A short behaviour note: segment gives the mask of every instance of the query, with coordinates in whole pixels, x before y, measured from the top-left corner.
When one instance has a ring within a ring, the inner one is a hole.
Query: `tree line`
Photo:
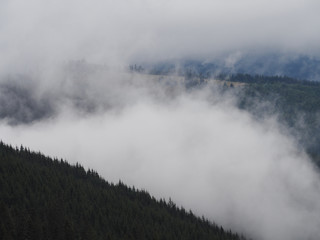
[[[0,239],[31,240],[43,239],[54,240],[66,239],[70,240],[75,239],[140,239],[211,239],[222,240],[226,239],[235,240],[245,239],[243,237],[226,230],[212,222],[196,216],[190,211],[186,211],[183,207],[179,207],[171,200],[167,201],[163,199],[157,200],[146,191],[129,187],[120,181],[116,184],[107,182],[93,170],[85,170],[80,164],[72,165],[63,160],[53,159],[46,156],[39,152],[33,152],[24,147],[16,148],[0,142]]]

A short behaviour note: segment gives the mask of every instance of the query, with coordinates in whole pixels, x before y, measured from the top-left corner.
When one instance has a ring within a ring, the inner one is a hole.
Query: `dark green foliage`
[[[286,126],[289,131],[299,142],[313,160],[320,166],[320,82],[306,81],[283,76],[269,76],[242,74],[236,74],[232,75],[224,74],[220,74],[214,78],[225,82],[221,90],[222,94],[230,91],[237,95],[238,107],[250,112],[255,117],[259,119],[271,116],[277,116],[280,123]],[[194,89],[205,83],[200,84],[197,80],[186,86]],[[246,83],[243,87],[237,88],[234,87],[234,82]],[[199,73],[189,74],[191,79],[199,79]],[[229,86],[225,83],[230,82]]]
[[[285,75],[297,79],[306,79],[315,81],[319,81],[320,71],[320,59],[313,56],[303,55],[295,55],[279,53],[257,54],[243,53],[244,54],[235,58],[236,61],[231,64],[228,62],[229,54],[223,55],[214,59],[206,59],[205,61],[198,59],[188,59],[178,61],[176,60],[173,61],[159,62],[148,67],[151,69],[150,73],[165,74],[168,70],[182,74],[191,68],[193,72],[204,74],[214,78],[220,73],[224,73],[230,75],[240,73],[246,73],[253,76],[257,74],[266,76]]]
[[[239,93],[239,99],[238,103],[240,108],[247,110],[257,117],[263,117],[272,115],[276,115],[281,123],[287,126],[293,135],[299,140],[301,144],[306,150],[314,161],[320,165],[320,82],[302,81],[286,77],[280,77],[252,76],[245,74],[238,74],[223,78],[236,82],[242,82],[247,83],[243,89]]]
[[[145,191],[141,191],[128,187],[121,182],[115,185],[107,182],[95,172],[91,170],[86,171],[83,167],[78,164],[71,166],[65,161],[47,158],[40,153],[31,152],[23,147],[15,149],[0,142],[0,239],[31,240],[44,239],[91,239],[199,239],[244,239],[228,232],[204,219],[197,218],[191,212],[187,212],[182,208],[178,208],[170,199],[168,203],[163,200],[158,201],[152,197]]]
[[[299,84],[316,86],[320,86],[320,83],[311,81],[299,80],[285,76],[270,76],[260,75],[240,74],[234,74],[230,75],[226,74],[220,74],[217,76],[215,76],[215,79],[224,80],[235,82],[239,82],[257,84],[271,84],[275,83],[290,84]]]

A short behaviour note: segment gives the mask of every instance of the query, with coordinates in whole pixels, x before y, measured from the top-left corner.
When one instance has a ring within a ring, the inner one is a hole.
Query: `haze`
[[[183,83],[170,75],[163,83],[151,76],[126,72],[128,65],[137,62],[154,62],[179,59],[198,58],[204,61],[223,56],[232,64],[242,54],[249,52],[273,52],[303,54],[319,56],[320,31],[318,25],[320,4],[317,0],[269,1],[262,0],[226,1],[180,1],[126,0],[114,1],[78,1],[3,0],[0,4],[0,71],[2,92],[1,98],[8,110],[0,123],[1,139],[7,143],[26,146],[54,157],[63,158],[72,163],[78,162],[97,171],[107,180],[116,182],[120,179],[127,184],[146,189],[157,197],[171,198],[177,203],[224,226],[256,239],[269,240],[320,239],[320,185],[319,172],[298,144],[276,120],[276,115],[257,122],[249,113],[239,110],[235,105],[236,97],[232,95],[220,95],[217,85],[191,92],[185,91]]]
[[[61,0],[43,2],[39,0],[22,1],[18,0],[2,0],[0,7],[0,28],[1,72],[18,68],[43,71],[43,64],[52,69],[53,64],[70,60],[85,59],[91,62],[106,63],[113,65],[122,65],[127,62],[146,61],[155,61],[188,57],[197,57],[203,59],[210,59],[220,54],[244,53],[248,51],[266,52],[273,51],[304,53],[319,56],[318,43],[320,39],[320,31],[317,25],[320,21],[318,11],[320,4],[318,0],[285,0],[277,1],[273,0],[213,1],[204,0],[196,1],[167,0],[163,1],[145,0],[131,0],[109,1],[95,0],[91,1]]]

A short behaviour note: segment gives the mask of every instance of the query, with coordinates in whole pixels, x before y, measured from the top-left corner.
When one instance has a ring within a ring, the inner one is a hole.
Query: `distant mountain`
[[[283,54],[244,54],[237,53],[233,54],[227,54],[220,57],[209,60],[183,60],[159,63],[149,66],[151,73],[161,73],[178,72],[182,73],[189,70],[205,76],[210,76],[212,77],[221,74],[235,74],[239,73],[244,74],[258,75],[275,76],[286,76],[298,79],[316,81],[320,81],[320,59],[315,57],[306,55]]]
[[[64,161],[50,158],[22,147],[19,149],[8,146],[1,142],[0,149],[0,239],[11,240],[64,239],[68,240],[79,239],[135,239],[139,240],[148,239],[211,239],[222,240],[226,239],[237,240],[244,238],[230,232],[203,218],[196,217],[192,212],[176,206],[172,201],[158,200],[150,196],[147,192],[128,187],[121,182],[115,185],[107,182],[92,170],[85,171],[79,164],[72,166]]]
[[[305,150],[318,166],[320,167],[320,108],[320,82],[294,79],[289,77],[271,76],[243,74],[222,74],[218,75],[213,79],[207,79],[200,74],[198,74],[193,71],[187,71],[185,74],[185,87],[190,90],[206,87],[210,87],[211,83],[215,83],[219,86],[218,90],[222,95],[226,94],[235,100],[237,107],[246,111],[259,120],[270,117],[271,116],[277,118],[277,122],[285,127],[287,133],[288,133],[299,142],[301,147]],[[214,88],[213,94],[216,94],[216,88]]]
[[[241,89],[237,89],[236,94],[239,108],[249,111],[254,117],[263,118],[273,116],[277,117],[279,123],[283,124],[289,130],[292,135],[309,154],[312,159],[320,166],[320,124],[319,120],[320,116],[320,82],[301,81],[287,77],[279,77],[253,76],[246,74],[235,74],[237,75],[224,76],[225,82],[238,82],[245,83]]]

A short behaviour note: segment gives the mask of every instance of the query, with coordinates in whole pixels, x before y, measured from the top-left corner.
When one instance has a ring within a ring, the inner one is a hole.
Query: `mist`
[[[120,180],[131,186],[145,189],[158,198],[171,198],[179,205],[191,210],[199,216],[204,216],[228,229],[242,233],[255,239],[319,239],[320,189],[319,172],[295,140],[284,127],[276,122],[276,116],[257,120],[247,112],[236,108],[236,97],[232,94],[222,94],[218,85],[213,84],[193,91],[185,91],[183,79],[175,76],[154,76],[124,72],[117,72],[104,69],[83,74],[85,81],[70,77],[72,73],[66,74],[68,82],[60,80],[54,89],[52,84],[48,92],[43,86],[41,96],[50,91],[48,104],[56,107],[49,117],[38,118],[30,122],[13,122],[5,118],[0,123],[1,140],[14,145],[23,145],[54,157],[66,159],[70,163],[79,163],[88,168],[97,170],[105,179],[116,183]],[[79,73],[77,66],[72,68],[75,73]],[[81,68],[85,68],[83,63],[77,63]]]
[[[222,55],[233,56],[237,53],[244,54],[248,52],[268,52],[272,51],[301,53],[319,56],[318,43],[320,39],[320,31],[317,24],[320,20],[318,12],[319,2],[315,0],[300,1],[296,0],[267,1],[263,0],[227,1],[215,0],[187,1],[175,0],[171,1],[137,0],[129,1],[123,0],[115,2],[98,0],[90,1],[61,0],[44,2],[39,0],[31,0],[27,2],[16,0],[3,0],[0,5],[0,49],[1,53],[0,68],[0,73],[21,71],[26,72],[45,72],[51,70],[54,65],[63,63],[70,60],[84,59],[96,63],[103,63],[114,66],[122,66],[128,62],[168,60],[186,58],[199,58],[206,60]]]
[[[277,115],[272,115],[258,120],[245,111],[236,107],[236,96],[231,93],[221,93],[219,85],[212,84],[192,91],[186,90],[184,79],[174,75],[165,77],[127,72],[128,65],[137,62],[152,62],[193,58],[208,60],[223,56],[227,65],[231,67],[248,52],[276,52],[319,56],[320,31],[317,25],[320,21],[319,2],[315,0],[299,1],[255,1],[251,0],[239,1],[183,1],[177,0],[165,1],[127,0],[113,1],[77,1],[3,0],[0,5],[0,138],[6,143],[25,146],[53,157],[62,158],[95,170],[108,181],[116,182],[120,180],[129,185],[145,189],[158,198],[170,198],[179,205],[226,227],[255,239],[268,240],[320,239],[320,182],[318,170],[295,139],[284,126],[277,122]]]

